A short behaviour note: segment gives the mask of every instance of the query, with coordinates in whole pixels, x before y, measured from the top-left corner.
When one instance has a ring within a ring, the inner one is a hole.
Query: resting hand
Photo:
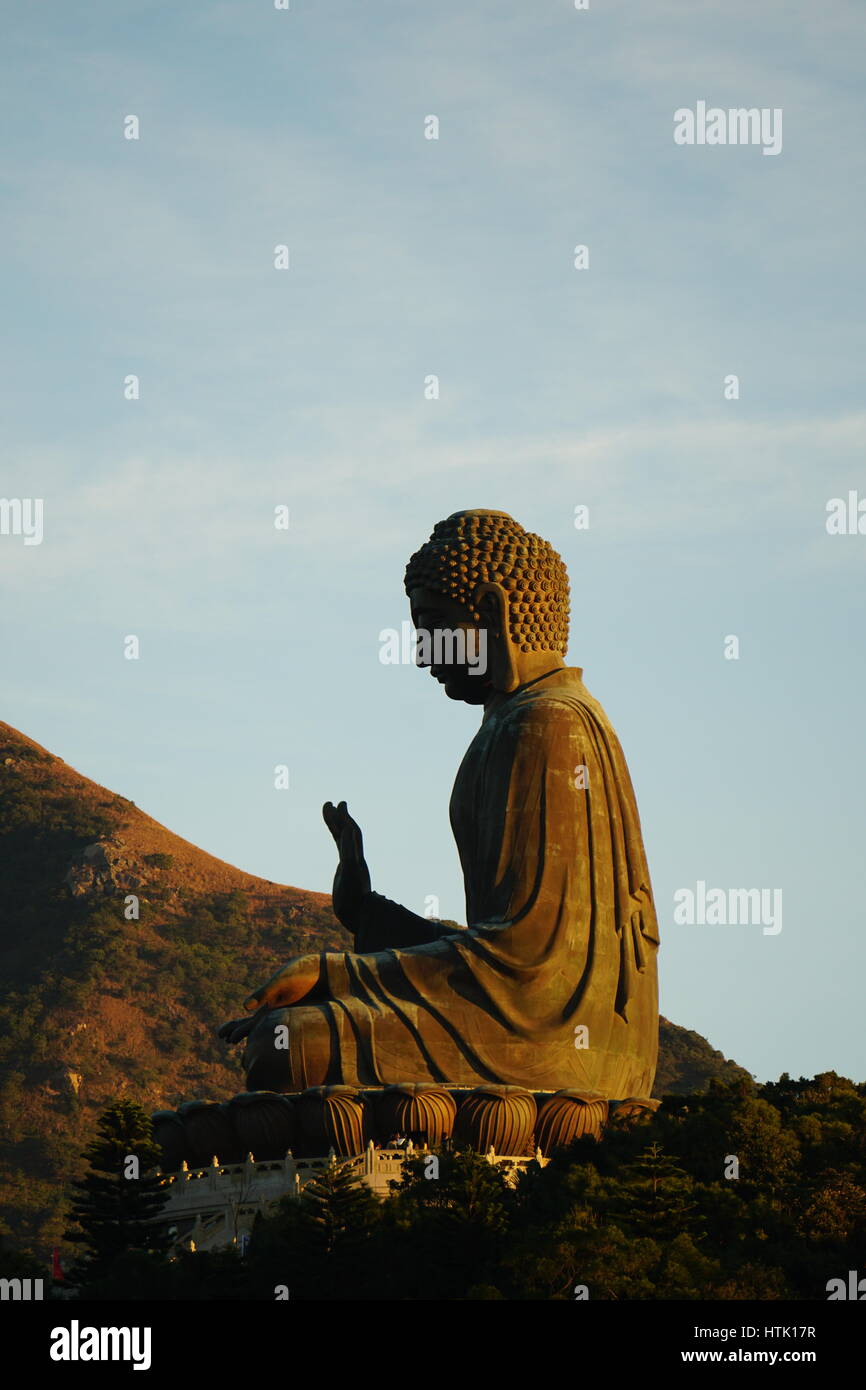
[[[244,1039],[267,1013],[274,1009],[293,1005],[308,997],[315,989],[320,980],[321,964],[319,955],[306,955],[292,959],[262,987],[250,995],[244,1002],[244,1006],[250,1013],[250,1017],[226,1022],[218,1031],[218,1036],[232,1044]]]

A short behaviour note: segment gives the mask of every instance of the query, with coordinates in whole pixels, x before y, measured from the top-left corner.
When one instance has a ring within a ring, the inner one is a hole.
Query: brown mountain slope
[[[143,867],[149,855],[169,854],[174,861],[170,874],[143,871],[149,881],[183,885],[189,893],[245,892],[255,913],[290,895],[294,905],[330,909],[329,895],[291,888],[251,875],[211,855],[173,833],[140,810],[134,803],[105,789],[77,772],[64,761],[0,720],[0,765],[19,776],[25,776],[31,791],[52,800],[76,799],[81,809],[96,815],[106,813],[113,818],[112,829],[122,835],[131,856]]]
[[[225,1097],[245,1088],[237,1049],[231,1051],[214,1036],[220,1022],[239,1013],[244,990],[265,979],[290,956],[312,950],[348,948],[350,940],[331,912],[329,896],[272,883],[220,861],[169,831],[125,799],[97,785],[6,724],[0,727],[0,1228],[43,1250],[63,1235],[62,1194],[99,1109],[116,1094],[128,1094],[152,1110],[194,1097]],[[138,921],[129,916],[132,895],[138,899]]]
[[[80,1155],[99,1109],[116,1096],[126,1094],[152,1110],[195,1098],[222,1099],[245,1089],[238,1055],[214,1036],[219,1023],[239,1012],[242,995],[295,954],[352,945],[333,915],[328,896],[268,882],[222,862],[175,835],[126,800],[89,780],[6,724],[0,723],[0,1231],[41,1252],[63,1240],[65,1185],[81,1168]],[[665,1090],[695,1090],[713,1074],[727,1079],[742,1072],[694,1034],[662,1021],[660,1078]]]

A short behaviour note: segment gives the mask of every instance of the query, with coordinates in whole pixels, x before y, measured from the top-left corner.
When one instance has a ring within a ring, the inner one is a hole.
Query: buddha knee
[[[247,1074],[247,1085],[250,1090],[284,1090],[291,1083],[292,1031],[294,1026],[291,1009],[277,1009],[265,1015],[250,1034],[242,1062]]]
[[[330,1030],[321,1010],[315,1007],[295,1007],[272,1010],[265,1015],[250,1035],[243,1061],[247,1074],[248,1090],[294,1091],[325,1083],[330,1069],[332,1052]]]

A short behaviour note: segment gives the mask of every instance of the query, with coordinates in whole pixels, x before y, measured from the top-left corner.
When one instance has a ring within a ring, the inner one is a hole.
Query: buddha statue
[[[459,1088],[493,1085],[596,1095],[610,1100],[651,1096],[658,1050],[657,924],[635,797],[621,746],[602,708],[583,683],[582,669],[566,666],[569,606],[567,570],[554,548],[501,511],[465,510],[437,523],[429,540],[409,559],[404,582],[419,639],[418,658],[451,699],[482,707],[482,720],[458,770],[449,808],[465,881],[466,927],[425,918],[373,891],[360,829],[343,802],[325,804],[322,814],[340,853],[333,891],[334,913],[353,935],[355,950],[298,956],[246,1000],[247,1017],[224,1024],[219,1034],[232,1044],[246,1039],[247,1089],[288,1093],[321,1086],[379,1087],[428,1082]]]

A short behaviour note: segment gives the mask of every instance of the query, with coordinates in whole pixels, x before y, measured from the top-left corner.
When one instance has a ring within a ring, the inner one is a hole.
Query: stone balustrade
[[[169,1190],[168,1202],[158,1218],[160,1224],[174,1230],[176,1248],[208,1250],[239,1243],[243,1246],[258,1213],[264,1213],[285,1197],[299,1197],[305,1185],[339,1162],[382,1199],[392,1194],[390,1184],[402,1180],[403,1165],[409,1157],[427,1156],[433,1159],[426,1145],[419,1147],[409,1141],[402,1147],[376,1148],[371,1140],[362,1154],[338,1159],[333,1150],[326,1156],[295,1158],[289,1150],[282,1159],[257,1160],[249,1153],[243,1162],[221,1163],[216,1155],[206,1167],[192,1168],[184,1161],[179,1170],[162,1175]],[[508,1181],[514,1183],[519,1173],[534,1161],[544,1167],[548,1161],[538,1149],[533,1158],[498,1154],[491,1148],[485,1156],[488,1162],[502,1168]]]

